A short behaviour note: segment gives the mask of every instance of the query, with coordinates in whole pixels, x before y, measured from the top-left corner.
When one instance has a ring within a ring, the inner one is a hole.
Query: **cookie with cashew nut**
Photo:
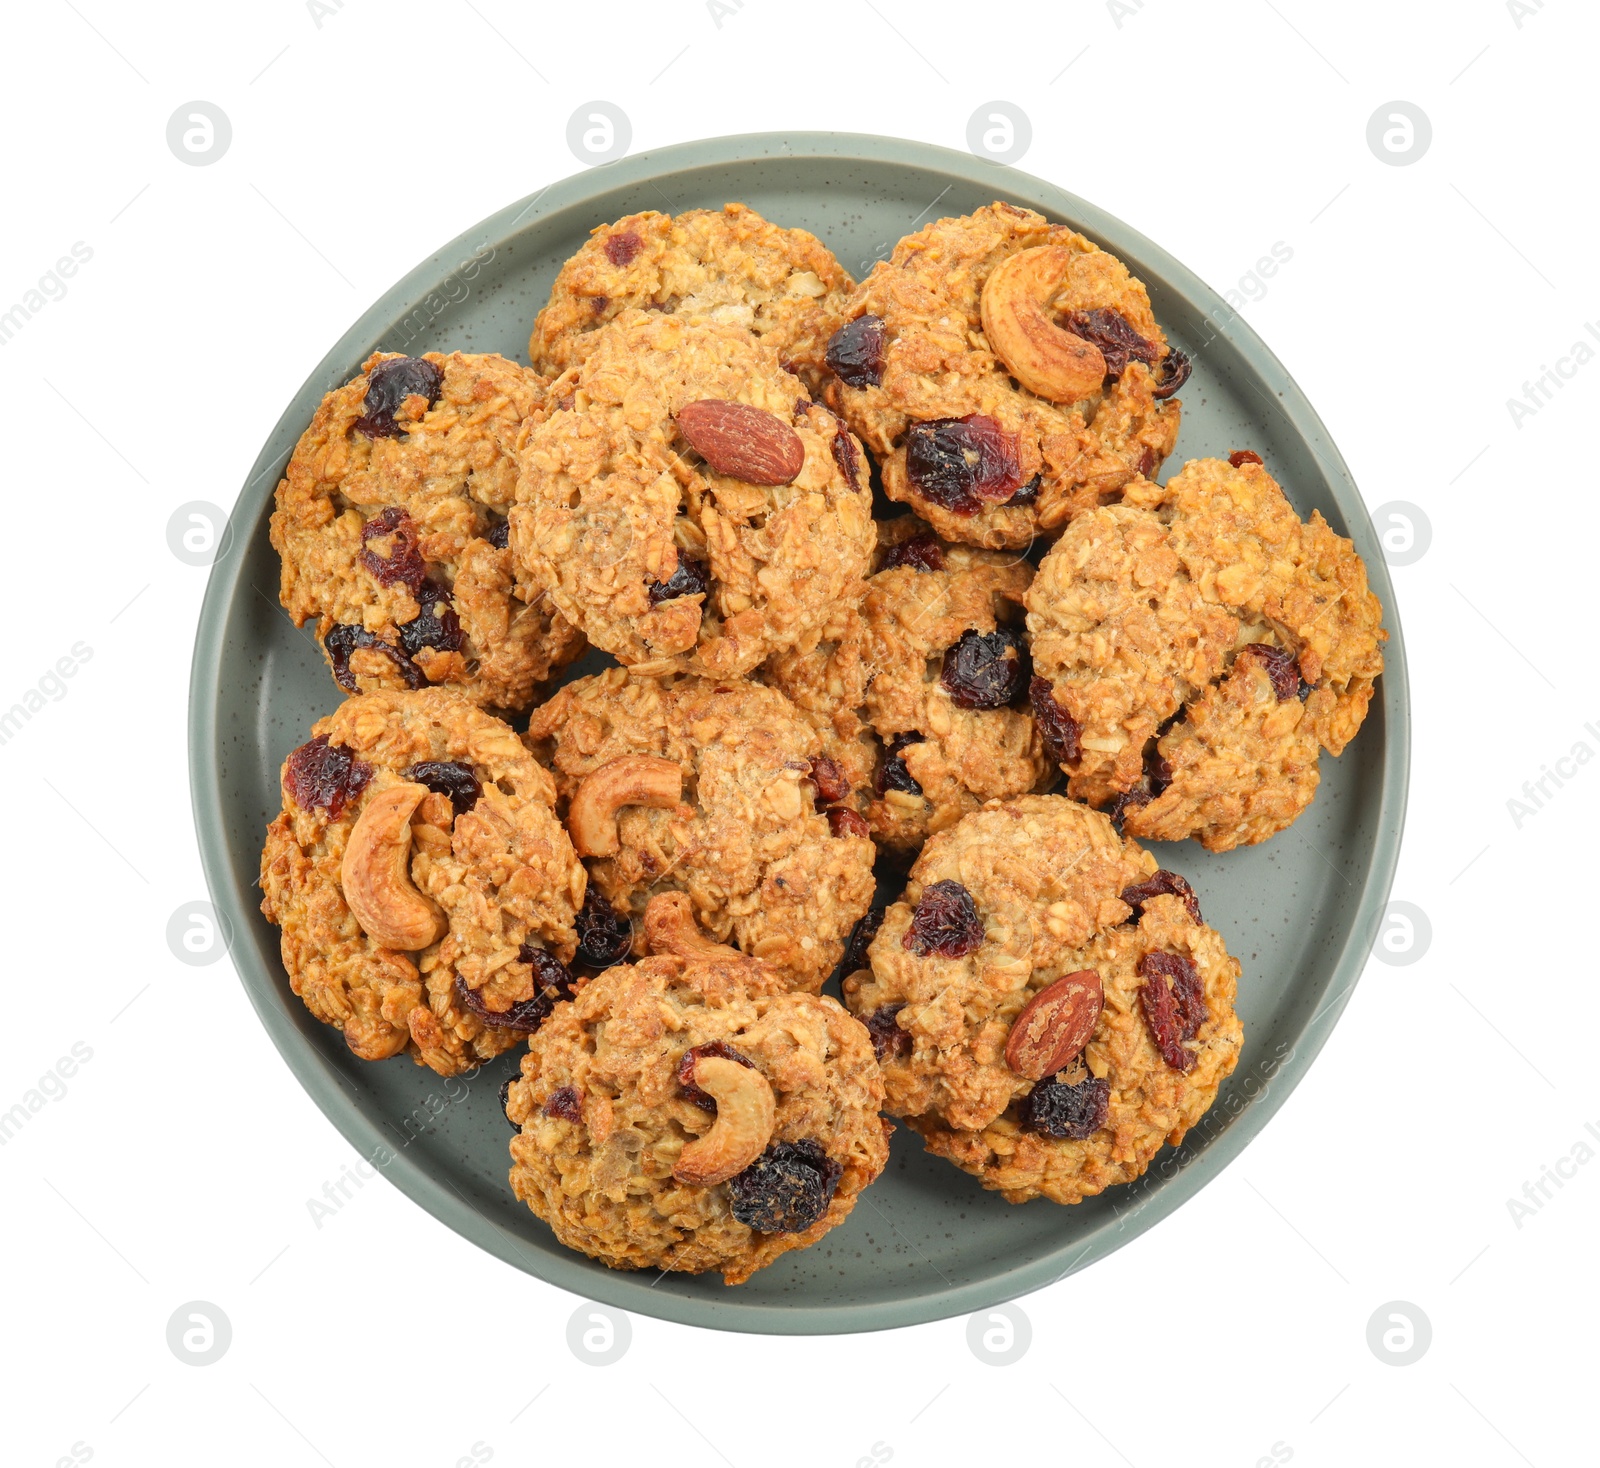
[[[906,1118],[932,1152],[955,1162],[1016,1202],[1038,1195],[1066,1203],[1139,1175],[1162,1145],[1176,1142],[1210,1105],[1236,1061],[1243,1034],[1233,1008],[1238,968],[1217,932],[1202,922],[1198,897],[1182,876],[1162,870],[1102,814],[1058,795],[996,801],[927,840],[901,900],[889,908],[866,953],[871,967],[844,980],[845,1003],[867,1024],[883,1068],[888,1113]]]
[[[466,1072],[520,1043],[578,983],[567,968],[578,944],[575,922],[587,888],[585,871],[554,811],[555,784],[507,725],[447,689],[358,694],[313,727],[310,740],[290,753],[282,769],[283,810],[269,827],[261,861],[262,912],[281,929],[281,952],[292,990],[317,1018],[340,1029],[355,1056],[373,1061],[404,1053],[445,1076]]]
[[[691,210],[674,217],[648,210],[595,228],[587,242],[566,262],[553,285],[549,302],[536,319],[529,344],[530,360],[541,370],[556,376],[580,362],[593,345],[596,331],[627,309],[636,308],[744,327],[776,350],[782,360],[813,358],[835,324],[852,280],[824,244],[807,230],[777,226],[743,204],[731,203],[718,210]]]
[[[546,380],[502,356],[458,353],[414,356],[374,353],[354,380],[326,395],[298,443],[277,491],[270,538],[282,559],[280,599],[298,627],[312,619],[334,677],[347,693],[446,685],[492,711],[522,711],[551,677],[583,651],[583,637],[548,601],[521,598],[514,590],[506,520],[517,476],[513,449],[525,418],[543,411]]]
[[[947,828],[988,801],[1042,790],[1058,778],[1035,727],[1027,695],[1032,670],[1022,628],[1022,605],[1034,570],[1020,555],[946,543],[912,515],[880,525],[877,567],[859,609],[848,609],[835,636],[808,653],[788,652],[769,661],[761,676],[787,694],[836,740],[848,768],[855,765],[856,802],[878,843],[897,853],[913,855],[930,833]]]
[[[1192,460],[1162,488],[1141,480],[1128,488],[1124,501],[1077,517],[1046,556],[1026,597],[1035,673],[1031,700],[1052,756],[1067,774],[1069,794],[1115,812],[1130,835],[1157,840],[1196,839],[1215,852],[1262,841],[1290,825],[1312,801],[1319,782],[1319,748],[1338,755],[1360,727],[1382,666],[1382,611],[1351,542],[1335,534],[1316,510],[1303,522],[1256,455],[1240,452],[1232,460]]]
[[[533,714],[525,737],[531,749],[553,770],[572,843],[588,864],[592,886],[620,913],[638,919],[657,893],[685,892],[707,937],[771,962],[795,987],[816,991],[838,963],[853,927],[871,904],[874,846],[852,804],[852,792],[818,731],[776,690],[738,680],[720,682],[691,676],[650,678],[618,668],[567,685]]]
[[[528,420],[510,532],[520,589],[531,602],[543,594],[595,644],[628,666],[730,677],[746,674],[776,650],[813,646],[838,604],[856,601],[875,544],[867,468],[857,441],[832,413],[811,401],[799,379],[782,368],[776,350],[739,325],[629,309],[594,335],[583,360],[551,386],[552,412]]]
[[[791,1250],[808,1247],[849,1216],[859,1192],[877,1177],[887,1161],[887,1125],[879,1117],[883,1089],[868,1032],[831,997],[793,992],[777,970],[699,935],[682,894],[658,896],[645,911],[645,929],[672,949],[605,971],[559,1008],[533,1038],[506,1096],[506,1115],[519,1130],[510,1145],[512,1190],[569,1246],[616,1268],[718,1273],[735,1285]]]
[[[948,540],[994,548],[1022,548],[1041,535],[1053,535],[1074,515],[1107,501],[1138,475],[1152,476],[1175,445],[1181,412],[1174,394],[1189,374],[1188,359],[1169,345],[1151,310],[1146,289],[1121,262],[1072,230],[1031,211],[1000,202],[963,217],[940,219],[900,241],[850,295],[841,325],[823,349],[824,397],[878,457],[887,495],[908,505]]]

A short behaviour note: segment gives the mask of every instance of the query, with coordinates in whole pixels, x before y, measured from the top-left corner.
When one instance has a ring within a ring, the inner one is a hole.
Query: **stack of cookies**
[[[1006,1200],[1070,1203],[1136,1177],[1204,1114],[1239,1057],[1238,967],[1189,884],[1136,844],[1193,838],[1213,852],[1262,841],[1287,827],[1314,798],[1321,750],[1337,756],[1359,728],[1382,666],[1381,612],[1354,549],[1315,513],[1305,522],[1251,450],[1156,477],[1177,443],[1187,359],[1166,341],[1143,286],[1114,256],[1037,214],[1000,203],[908,235],[858,286],[817,238],[737,206],[602,225],[562,270],[531,334],[530,368],[492,354],[377,355],[319,406],[280,483],[271,527],[285,608],[315,631],[344,701],[287,759],[260,876],[292,990],[365,1061],[407,1055],[448,1076],[522,1047],[520,1074],[505,1085],[513,1189],[565,1244],[616,1267],[720,1272],[731,1284],[841,1223],[887,1161],[888,1114]],[[594,673],[560,682],[586,650]]]

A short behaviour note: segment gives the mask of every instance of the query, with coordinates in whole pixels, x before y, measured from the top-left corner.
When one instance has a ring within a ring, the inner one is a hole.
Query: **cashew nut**
[[[716,943],[701,931],[693,915],[692,904],[687,894],[675,891],[660,894],[650,899],[646,907],[643,921],[646,944],[652,954],[667,954],[686,959],[699,958],[744,958],[732,946]]]
[[[775,1125],[775,1099],[770,1084],[759,1071],[724,1057],[705,1055],[694,1062],[693,1083],[713,1097],[717,1104],[716,1118],[709,1132],[683,1146],[672,1175],[682,1183],[710,1186],[723,1182],[743,1171],[765,1151]]]
[[[350,835],[341,866],[341,883],[347,904],[364,932],[382,947],[409,952],[424,949],[444,935],[449,924],[438,906],[414,887],[409,871],[412,840],[410,820],[417,806],[429,792],[421,783],[402,783],[379,791],[369,800]]]
[[[1097,347],[1059,326],[1045,307],[1059,290],[1070,268],[1073,252],[1062,245],[1041,245],[1020,251],[1006,259],[991,272],[982,291],[980,307],[983,329],[991,350],[1025,389],[1056,403],[1073,403],[1100,391],[1107,370],[1103,355]]]
[[[680,801],[682,786],[682,769],[676,761],[653,756],[635,755],[612,759],[585,777],[572,797],[567,825],[575,850],[580,857],[602,857],[615,855],[620,847],[615,814],[626,805],[639,805],[672,810]]]

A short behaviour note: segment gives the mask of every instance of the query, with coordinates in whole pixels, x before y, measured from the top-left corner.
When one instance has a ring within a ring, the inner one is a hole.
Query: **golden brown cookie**
[[[341,1029],[353,1054],[373,1061],[404,1052],[443,1075],[465,1072],[519,1043],[573,987],[574,916],[585,894],[585,873],[553,811],[555,784],[507,726],[447,689],[354,696],[312,728],[312,739],[289,754],[282,771],[283,812],[270,825],[261,861],[262,912],[282,929],[281,951],[292,989],[318,1019]]]
[[[326,396],[298,443],[277,491],[270,540],[282,558],[281,600],[298,627],[313,618],[334,677],[348,693],[448,685],[482,706],[510,713],[527,707],[539,687],[583,650],[582,636],[545,599],[516,597],[506,534],[516,475],[514,448],[524,418],[543,409],[545,379],[493,353],[407,356],[379,353],[368,359],[360,376]]]
[[[1170,348],[1152,314],[1145,288],[1121,262],[1073,231],[1029,211],[999,202],[962,217],[939,220],[902,240],[850,295],[842,324],[824,348],[825,396],[880,460],[886,493],[910,506],[948,541],[1016,549],[1104,502],[1138,474],[1153,475],[1176,441],[1180,409],[1171,395],[1188,376],[1188,360]]]
[[[533,1039],[507,1095],[507,1116],[521,1129],[511,1144],[513,1191],[569,1246],[616,1268],[722,1273],[726,1284],[738,1284],[788,1251],[809,1246],[849,1216],[859,1192],[880,1174],[887,1159],[886,1125],[877,1115],[884,1095],[868,1033],[830,997],[788,992],[786,980],[769,966],[725,948],[706,947],[687,956],[664,954],[610,969],[588,983],[571,1004],[561,1004]]]
[[[785,362],[815,358],[836,321],[852,281],[825,245],[807,230],[778,227],[741,203],[729,203],[720,210],[692,210],[674,217],[649,210],[597,228],[582,248],[561,268],[547,305],[536,320],[529,344],[530,360],[553,377],[580,363],[592,346],[596,330],[632,307],[742,327],[763,339]]]
[[[596,644],[627,664],[739,677],[776,651],[813,645],[840,604],[858,600],[874,544],[866,467],[857,442],[828,410],[812,403],[796,377],[782,369],[775,350],[738,326],[630,309],[595,335],[583,362],[552,385],[553,412],[529,421],[511,524],[519,585],[530,600],[543,593]]]

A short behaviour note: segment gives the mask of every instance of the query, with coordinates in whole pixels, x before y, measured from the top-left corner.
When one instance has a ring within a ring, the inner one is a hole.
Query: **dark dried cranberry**
[[[844,771],[837,761],[826,755],[820,755],[810,760],[810,778],[816,787],[816,802],[819,808],[846,800],[852,792],[852,787]]]
[[[677,568],[667,582],[650,582],[647,589],[651,606],[655,607],[665,601],[708,592],[710,585],[709,569],[706,563],[679,551]]]
[[[891,1057],[910,1053],[913,1047],[912,1036],[896,1024],[896,1016],[906,1006],[903,1002],[884,1005],[871,1013],[864,1021],[873,1045],[875,1056],[880,1063]]]
[[[524,1033],[535,1032],[553,1010],[555,1003],[573,997],[575,982],[565,964],[544,950],[530,943],[523,943],[517,958],[532,967],[535,992],[531,998],[514,1004],[504,1011],[491,1010],[478,992],[470,988],[458,973],[455,982],[455,993],[468,1010],[493,1027]]]
[[[642,242],[637,233],[631,230],[612,233],[605,242],[605,253],[612,264],[621,267],[630,264],[642,248]]]
[[[507,1113],[509,1099],[509,1091],[517,1076],[512,1076],[503,1081],[499,1089],[499,1103],[503,1114]],[[508,1113],[506,1119],[514,1131],[520,1133],[521,1129],[519,1124],[511,1120]]]
[[[1021,507],[1034,504],[1037,500],[1038,494],[1042,481],[1042,474],[1035,474],[1033,478],[1019,488],[1005,503],[1011,506]]]
[[[603,293],[590,298],[589,302],[591,313],[597,317],[603,315],[610,303],[610,298]]]
[[[984,928],[971,894],[960,882],[945,878],[924,889],[902,941],[903,947],[919,957],[933,956],[960,958],[975,952],[984,940]]]
[[[1117,796],[1109,812],[1111,819],[1120,826],[1128,811],[1146,804],[1166,790],[1173,780],[1172,765],[1160,754],[1158,740],[1152,739],[1144,750],[1142,759],[1143,773],[1138,782],[1127,791]],[[1164,734],[1170,723],[1159,732]]]
[[[831,452],[837,467],[851,488],[856,490],[861,486],[858,477],[860,465],[860,458],[855,441],[841,421],[831,445]]]
[[[977,513],[985,501],[1004,502],[1022,484],[1016,436],[1006,432],[996,420],[983,414],[970,414],[960,419],[942,419],[912,424],[906,435],[906,473],[911,486],[921,495],[955,514],[970,515]]]
[[[823,1148],[812,1140],[776,1144],[754,1163],[728,1181],[730,1211],[737,1220],[755,1231],[766,1233],[797,1233],[806,1231],[826,1214],[843,1168],[829,1159]]]
[[[491,526],[487,538],[490,544],[498,549],[507,549],[509,545],[509,520],[499,519]]]
[[[1050,681],[1042,676],[1034,676],[1029,685],[1029,699],[1047,754],[1060,766],[1075,762],[1081,754],[1080,727],[1071,713],[1056,701]]]
[[[1186,956],[1150,951],[1139,960],[1135,973],[1146,981],[1140,988],[1140,1005],[1150,1034],[1166,1066],[1185,1073],[1194,1067],[1196,1056],[1181,1043],[1194,1038],[1207,1015],[1203,991],[1195,965]]]
[[[828,368],[842,381],[855,389],[879,385],[883,368],[884,324],[881,318],[873,315],[863,315],[841,326],[830,339],[825,350],[825,360]]]
[[[423,784],[432,791],[449,797],[457,818],[472,809],[482,794],[482,786],[469,764],[450,761],[427,761],[414,764],[404,771],[403,779]]]
[[[959,708],[985,710],[998,709],[1011,703],[1031,673],[1031,659],[1019,633],[1003,626],[990,634],[969,629],[944,653],[940,684]]]
[[[926,742],[920,733],[909,732],[895,735],[886,748],[884,762],[875,774],[875,791],[880,796],[890,789],[918,795],[923,793],[920,783],[911,775],[902,756],[903,750],[913,744]]]
[[[349,694],[359,692],[355,675],[350,666],[350,657],[356,649],[368,649],[380,652],[389,658],[401,675],[409,689],[419,689],[427,684],[426,677],[405,652],[358,625],[337,623],[323,639],[336,680]]]
[[[731,1060],[748,1068],[757,1069],[751,1060],[726,1042],[718,1040],[692,1047],[684,1052],[677,1067],[676,1078],[685,1098],[703,1110],[716,1111],[715,1099],[694,1083],[694,1067],[700,1058],[709,1056]]]
[[[595,968],[606,968],[621,962],[630,952],[632,944],[632,925],[627,915],[616,910],[591,882],[576,920],[578,940],[577,957],[582,962]]]
[[[364,524],[362,531],[363,548],[360,559],[365,568],[385,587],[400,581],[415,593],[426,580],[426,568],[419,552],[416,529],[409,515],[402,508],[390,506]],[[380,556],[366,548],[371,540],[389,538],[391,546],[388,556]]]
[[[825,812],[831,835],[835,837],[853,836],[870,837],[870,827],[866,819],[856,811],[844,806],[829,807]]]
[[[1293,653],[1270,645],[1257,643],[1246,645],[1238,654],[1239,659],[1248,657],[1260,664],[1269,677],[1278,700],[1282,702],[1298,695],[1301,683],[1298,661]]]
[[[1086,1140],[1105,1124],[1109,1111],[1109,1080],[1089,1077],[1072,1086],[1049,1076],[1037,1083],[1020,1104],[1021,1124],[1027,1129],[1053,1138]]]
[[[873,905],[856,926],[851,936],[843,962],[842,971],[848,974],[868,967],[867,950],[880,928],[885,914],[885,907]]]
[[[349,803],[359,796],[372,777],[372,768],[343,747],[330,745],[328,735],[320,735],[297,748],[289,755],[284,775],[284,785],[287,792],[302,809],[320,808],[326,810],[330,819],[337,819]]]
[[[544,1115],[579,1123],[582,1119],[581,1097],[577,1089],[570,1086],[562,1086],[552,1092],[542,1109]]]
[[[1159,385],[1154,389],[1153,396],[1157,399],[1168,399],[1181,388],[1191,375],[1192,365],[1188,355],[1172,347],[1164,361],[1164,374]]]
[[[1140,360],[1153,367],[1158,359],[1159,348],[1137,332],[1127,318],[1112,307],[1067,312],[1061,322],[1068,331],[1097,347],[1105,360],[1107,375],[1112,378],[1120,377],[1130,360]]]
[[[929,530],[915,535],[888,550],[883,558],[882,567],[884,571],[909,566],[921,572],[943,571],[945,567],[944,551],[938,538]]]
[[[1133,910],[1131,920],[1136,921],[1143,916],[1143,904],[1156,896],[1173,895],[1180,897],[1192,920],[1198,924],[1203,922],[1197,896],[1189,882],[1181,875],[1161,868],[1154,875],[1142,882],[1125,888],[1120,895],[1121,900]]]
[[[1239,468],[1246,464],[1263,465],[1264,461],[1261,455],[1251,450],[1239,450],[1230,453],[1228,461],[1233,468]]]
[[[406,436],[407,428],[395,420],[394,414],[408,396],[419,395],[425,397],[430,407],[437,401],[442,387],[443,371],[436,365],[420,357],[399,357],[383,360],[371,372],[363,405],[364,413],[352,426],[369,438]]]
[[[408,657],[414,658],[425,649],[430,648],[438,652],[452,652],[461,649],[465,639],[458,617],[451,604],[450,592],[432,580],[425,580],[414,594],[421,607],[418,616],[398,628],[401,647]]]

